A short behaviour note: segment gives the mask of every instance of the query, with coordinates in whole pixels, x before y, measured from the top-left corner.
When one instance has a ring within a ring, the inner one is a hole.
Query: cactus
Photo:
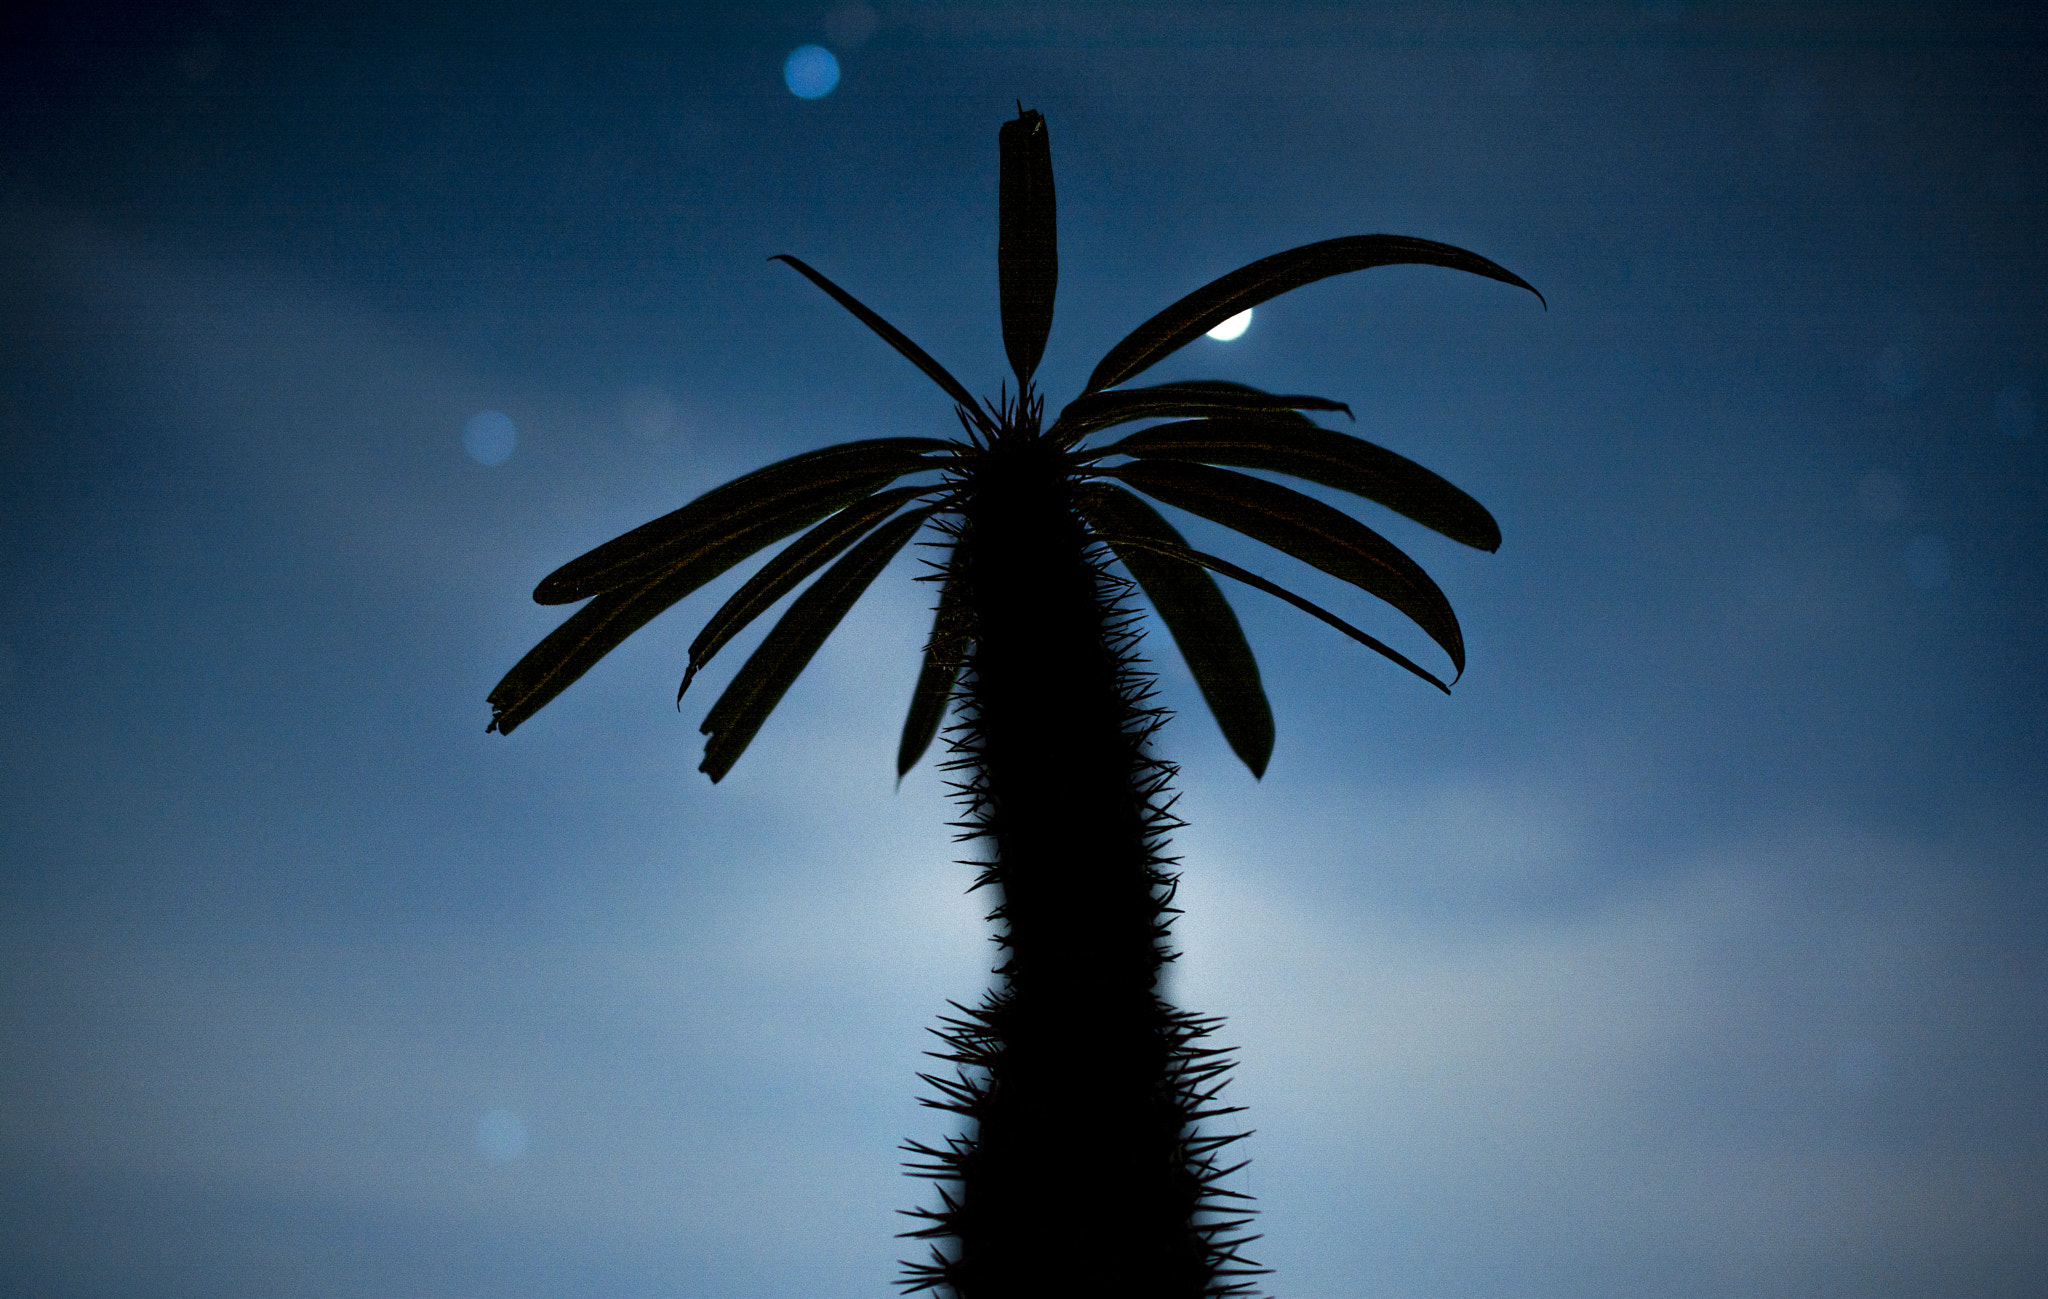
[[[653,617],[751,555],[800,533],[724,602],[690,646],[678,702],[698,671],[751,622],[804,586],[708,712],[702,772],[721,780],[842,616],[912,538],[929,530],[945,557],[931,573],[939,598],[898,751],[899,778],[923,758],[946,718],[963,838],[981,845],[979,887],[991,890],[1002,960],[993,991],[945,1020],[928,1102],[968,1121],[942,1148],[910,1144],[911,1170],[934,1181],[939,1206],[914,1210],[927,1255],[905,1263],[901,1285],[971,1299],[1063,1293],[1186,1298],[1250,1293],[1261,1270],[1244,1256],[1249,1206],[1222,1185],[1235,1132],[1214,1133],[1230,1053],[1207,1044],[1218,1023],[1173,1007],[1158,991],[1173,905],[1171,766],[1151,746],[1163,718],[1141,655],[1140,593],[1163,621],[1232,750],[1259,776],[1272,752],[1274,725],[1255,659],[1213,573],[1287,601],[1441,691],[1451,683],[1326,609],[1235,563],[1194,549],[1144,497],[1213,521],[1350,583],[1415,622],[1463,673],[1464,639],[1447,598],[1415,561],[1344,511],[1243,469],[1301,479],[1375,502],[1467,545],[1496,550],[1501,538],[1492,516],[1467,494],[1402,456],[1315,423],[1306,412],[1351,412],[1342,402],[1212,380],[1129,387],[1129,380],[1231,316],[1308,282],[1399,262],[1449,267],[1536,291],[1495,263],[1451,246],[1387,234],[1336,238],[1263,258],[1179,299],[1114,346],[1050,426],[1033,379],[1051,327],[1057,278],[1055,193],[1045,119],[1022,106],[1002,128],[998,262],[1003,340],[1017,388],[981,402],[922,348],[806,262],[780,256],[921,369],[953,400],[963,437],[870,439],[805,453],[741,477],[562,566],[536,588],[537,602],[588,602],[521,660],[491,694],[492,728],[507,734]]]

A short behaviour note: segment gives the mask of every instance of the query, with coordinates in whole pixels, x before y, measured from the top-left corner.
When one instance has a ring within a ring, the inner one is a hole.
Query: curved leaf
[[[1268,580],[1218,557],[1153,538],[1125,534],[1118,536],[1113,529],[1097,528],[1098,534],[1115,549],[1119,546],[1149,551],[1169,559],[1210,569],[1279,598],[1308,613],[1448,694],[1450,686],[1396,650],[1325,609]]]
[[[1106,486],[1079,494],[1077,502],[1085,518],[1132,575],[1160,615],[1232,749],[1256,777],[1262,777],[1274,746],[1274,723],[1257,664],[1233,610],[1203,568],[1163,556],[1157,546],[1186,548],[1184,540],[1159,513],[1127,490]]]
[[[1306,417],[1292,414],[1301,410],[1340,411],[1350,417],[1349,405],[1330,399],[1304,395],[1272,394],[1244,385],[1219,381],[1191,381],[1082,395],[1066,406],[1053,428],[1071,440],[1096,430],[1146,418],[1223,416],[1259,412],[1282,421],[1312,428]]]
[[[714,488],[679,509],[623,534],[560,567],[537,586],[533,599],[542,604],[568,603],[650,578],[669,567],[729,548],[734,537],[774,520],[787,526],[728,559],[726,566],[910,473],[941,467],[925,457],[932,451],[953,451],[957,444],[924,438],[888,438],[841,444],[786,459]]]
[[[768,260],[785,262],[816,284],[931,378],[959,405],[965,409],[983,431],[989,431],[991,426],[968,390],[929,354],[881,317],[806,263],[791,255],[776,255]]]
[[[1000,127],[999,214],[998,262],[1002,331],[1006,354],[1018,379],[1020,396],[1026,392],[1049,335],[1058,275],[1055,197],[1048,134],[1042,114],[1020,108],[1018,117]]]
[[[1412,559],[1363,524],[1327,504],[1277,484],[1209,466],[1162,461],[1138,461],[1094,472],[1119,480],[1167,504],[1187,510],[1257,539],[1373,594],[1405,614],[1443,648],[1461,675],[1465,661],[1462,634],[1449,602],[1434,582]]]
[[[604,592],[573,614],[524,656],[487,697],[495,715],[488,728],[509,735],[513,729],[553,699],[641,626],[745,556],[728,559],[721,555],[679,565],[629,587]],[[763,527],[736,541],[733,548],[751,554],[783,535]]]
[[[1491,552],[1502,544],[1498,523],[1480,503],[1435,473],[1395,453],[1356,437],[1315,426],[1277,426],[1270,422],[1212,418],[1146,428],[1100,450],[1097,454],[1227,465],[1286,474],[1370,499],[1461,543]]]
[[[934,506],[906,513],[868,535],[806,589],[770,632],[716,702],[700,729],[708,737],[701,769],[716,783],[732,768],[768,716],[838,623],[880,572],[938,507]]]
[[[677,694],[678,705],[694,676],[737,634],[813,572],[847,548],[905,503],[939,488],[914,486],[880,492],[831,516],[762,567],[716,611],[690,647],[688,665]]]
[[[1465,271],[1521,287],[1543,298],[1532,286],[1488,259],[1449,245],[1401,236],[1363,235],[1321,241],[1267,257],[1219,278],[1188,295],[1145,322],[1112,349],[1093,372],[1085,390],[1090,393],[1123,383],[1235,314],[1309,283],[1334,276],[1391,264],[1427,264]]]
[[[949,565],[924,653],[923,663],[899,743],[898,764],[899,781],[921,759],[938,730],[966,656],[968,634],[957,582],[951,580]]]

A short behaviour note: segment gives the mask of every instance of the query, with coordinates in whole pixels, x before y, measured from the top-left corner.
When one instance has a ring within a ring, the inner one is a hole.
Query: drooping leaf
[[[769,259],[787,263],[822,289],[930,377],[986,432],[991,428],[989,421],[967,389],[942,366],[918,345],[880,316],[805,262],[791,255],[777,255]]]
[[[1392,264],[1426,264],[1461,270],[1520,287],[1543,297],[1531,285],[1486,258],[1443,243],[1392,235],[1362,235],[1322,241],[1264,258],[1223,276],[1188,295],[1145,322],[1112,349],[1093,372],[1085,390],[1090,393],[1123,383],[1234,315],[1304,285],[1333,276]]]
[[[752,654],[713,707],[700,729],[708,737],[701,769],[716,783],[730,770],[784,694],[865,589],[938,507],[932,506],[906,513],[866,536],[805,590]]]
[[[1148,550],[1164,558],[1209,569],[1277,597],[1308,613],[1449,695],[1450,686],[1396,650],[1318,605],[1256,574],[1215,556],[1157,538],[1116,531],[1115,525],[1104,522],[1095,524],[1097,533],[1122,557],[1125,549]]]
[[[828,562],[909,501],[939,489],[913,485],[877,493],[829,517],[766,564],[721,606],[690,646],[688,666],[677,694],[678,704],[692,679],[732,638],[818,568]]]
[[[568,603],[645,580],[677,564],[716,552],[731,554],[721,571],[767,544],[800,529],[907,474],[941,467],[927,453],[953,450],[956,444],[925,438],[889,438],[842,444],[786,459],[712,489],[685,506],[595,548],[551,573],[535,590],[533,599],[542,604]],[[733,541],[772,521],[783,526],[739,553],[731,553]]]
[[[1159,613],[1229,744],[1256,777],[1263,777],[1274,743],[1274,722],[1255,659],[1233,610],[1203,568],[1162,555],[1156,545],[1185,548],[1185,541],[1162,516],[1129,491],[1105,485],[1080,494],[1078,502],[1085,518],[1128,570]],[[1135,545],[1133,541],[1151,541],[1155,546]]]
[[[898,763],[899,781],[921,759],[938,730],[965,659],[968,636],[958,584],[949,577],[944,582],[925,650],[922,665],[899,744]]]
[[[494,712],[490,728],[506,735],[554,698],[640,627],[730,566],[728,562],[702,560],[677,565],[631,586],[603,592],[573,614],[524,656],[491,692],[488,700]],[[751,553],[779,539],[766,528],[751,534]]]
[[[1096,470],[1163,502],[1210,519],[1263,542],[1357,586],[1396,607],[1441,646],[1461,674],[1465,663],[1462,634],[1447,598],[1416,562],[1366,526],[1327,504],[1277,484],[1206,465],[1155,460]]]
[[[1231,419],[1189,420],[1142,430],[1104,448],[1098,454],[1185,461],[1259,469],[1300,478],[1370,499],[1467,546],[1495,552],[1502,541],[1497,522],[1479,502],[1435,473],[1395,453],[1355,437],[1313,425],[1279,427],[1270,422]]]
[[[1276,420],[1311,428],[1308,418],[1294,413],[1303,410],[1340,411],[1350,417],[1349,405],[1332,399],[1296,394],[1272,394],[1244,385],[1220,381],[1186,381],[1142,388],[1084,394],[1066,406],[1053,429],[1070,441],[1099,429],[1149,418],[1188,418],[1219,417],[1257,412]]]
[[[1019,118],[1003,123],[1000,134],[998,265],[1002,328],[1005,350],[1023,394],[1041,358],[1051,325],[1058,274],[1055,195],[1047,129],[1041,113],[1020,109]]]

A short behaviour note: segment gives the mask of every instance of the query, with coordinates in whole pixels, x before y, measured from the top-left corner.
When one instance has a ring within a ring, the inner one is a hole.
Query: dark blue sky
[[[1438,577],[1463,618],[1471,666],[1448,700],[1256,592],[1233,593],[1273,695],[1280,742],[1262,783],[1233,761],[1169,647],[1155,646],[1185,795],[1181,1000],[1230,1020],[1275,1293],[1291,1296],[2030,1296],[2048,1270],[2048,586],[2048,25],[2033,6],[876,4],[703,11],[685,6],[67,8],[0,33],[0,1295],[859,1295],[885,1293],[906,1206],[895,1143],[945,1130],[914,1102],[925,1024],[984,985],[990,953],[937,772],[891,773],[930,598],[907,557],[873,589],[721,786],[695,773],[708,690],[670,708],[688,640],[737,575],[660,619],[509,740],[484,733],[490,685],[562,615],[527,598],[553,566],[749,467],[854,436],[952,433],[944,396],[770,254],[799,254],[896,322],[979,392],[1003,375],[994,281],[996,129],[1018,99],[1048,115],[1061,203],[1061,297],[1041,379],[1056,407],[1125,331],[1207,278],[1296,243],[1381,230],[1468,246],[1527,277],[1550,302],[1438,269],[1374,270],[1271,302],[1235,342],[1200,341],[1154,372],[1329,394],[1358,410],[1357,431],[1440,471],[1493,509],[1507,541],[1492,557],[1374,518]],[[842,79],[820,99],[790,93],[783,60],[809,42],[834,51]],[[1300,586],[1421,657],[1413,629],[1305,576]],[[500,464],[465,452],[465,426],[494,411],[516,432]]]

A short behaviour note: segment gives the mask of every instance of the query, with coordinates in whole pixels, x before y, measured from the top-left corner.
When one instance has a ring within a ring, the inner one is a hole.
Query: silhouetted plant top
[[[883,438],[840,444],[786,459],[732,481],[569,562],[541,581],[533,596],[542,605],[590,601],[525,656],[491,693],[492,729],[509,734],[651,618],[761,550],[801,532],[725,601],[692,643],[677,702],[696,674],[748,625],[814,576],[734,677],[701,724],[708,741],[700,770],[721,780],[832,630],[887,564],[927,525],[956,529],[962,503],[998,476],[1050,472],[1067,485],[1072,509],[1138,584],[1165,624],[1232,749],[1257,776],[1267,767],[1275,728],[1256,662],[1234,613],[1209,574],[1220,574],[1286,601],[1447,693],[1450,683],[1327,609],[1233,562],[1193,548],[1143,497],[1210,520],[1334,576],[1389,604],[1430,636],[1461,675],[1466,655],[1459,623],[1444,593],[1411,557],[1339,508],[1241,469],[1288,476],[1371,500],[1461,543],[1492,552],[1502,540],[1494,517],[1474,499],[1431,471],[1375,444],[1316,424],[1305,412],[1351,412],[1343,402],[1206,379],[1126,388],[1127,382],[1229,318],[1304,284],[1394,263],[1442,266],[1537,291],[1491,260],[1443,243],[1378,233],[1325,240],[1269,256],[1216,279],[1157,313],[1107,352],[1080,393],[1047,426],[1032,380],[1051,328],[1058,273],[1053,175],[1044,117],[1022,108],[1003,128],[998,253],[1002,334],[1018,388],[980,401],[926,351],[822,273],[793,255],[776,256],[822,289],[932,379],[953,400],[962,438]],[[947,709],[972,636],[951,578],[944,583],[900,744],[899,777],[925,753]]]

